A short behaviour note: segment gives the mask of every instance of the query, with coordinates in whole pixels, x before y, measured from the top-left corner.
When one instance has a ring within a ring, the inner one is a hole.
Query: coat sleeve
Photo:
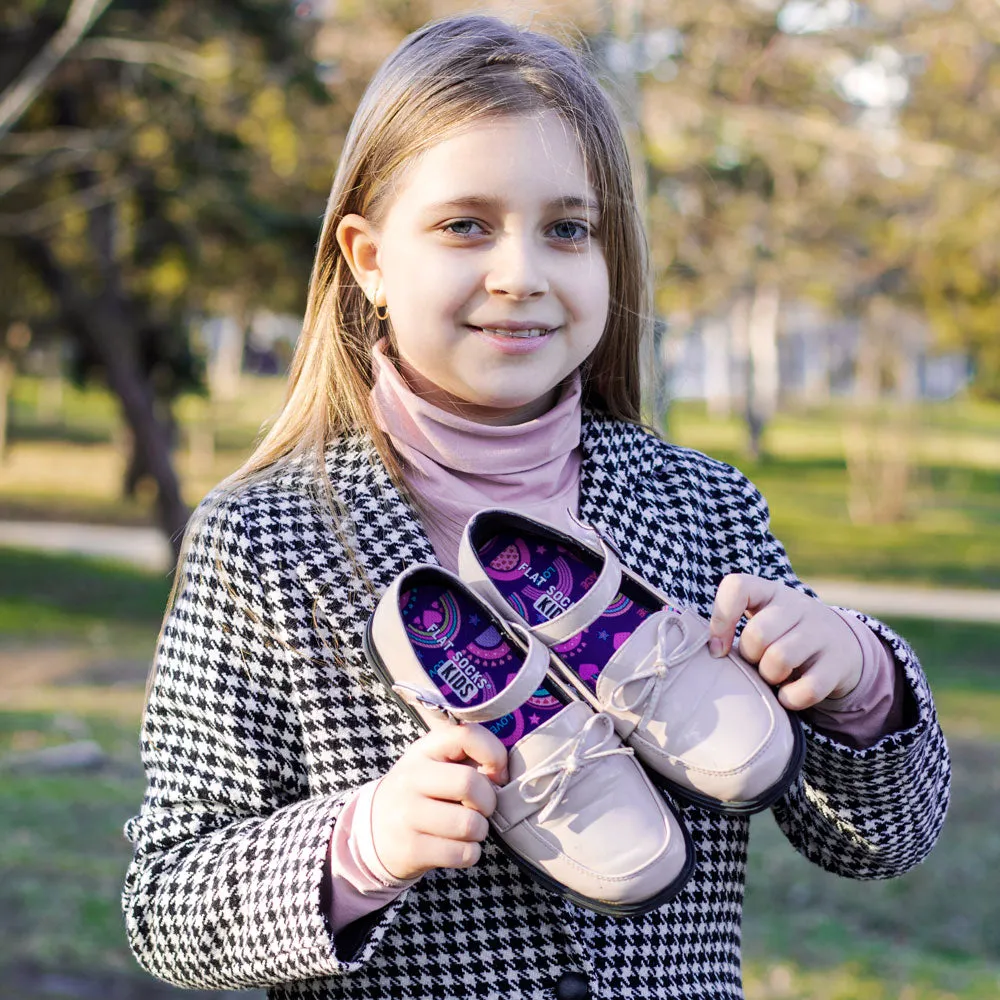
[[[881,638],[905,676],[907,687],[903,728],[861,751],[847,746],[803,722],[808,747],[800,779],[772,809],[781,830],[798,851],[830,872],[857,879],[884,879],[901,875],[922,861],[934,846],[943,824],[950,796],[950,759],[925,675],[910,646],[885,624],[857,612],[852,612]],[[770,532],[767,505],[757,492],[760,517],[759,575],[811,593],[797,578],[782,546]]]
[[[238,989],[353,972],[368,961],[405,898],[406,892],[372,919],[354,955],[338,955],[321,905],[320,888],[333,824],[350,788],[331,796],[310,796],[298,717],[289,676],[296,656],[268,632],[268,611],[261,582],[264,565],[247,532],[239,503],[231,500],[210,508],[188,540],[175,601],[166,618],[154,662],[155,672],[142,728],[141,749],[148,785],[140,813],[124,829],[135,848],[122,895],[128,938],[137,960],[148,972],[181,987]]]

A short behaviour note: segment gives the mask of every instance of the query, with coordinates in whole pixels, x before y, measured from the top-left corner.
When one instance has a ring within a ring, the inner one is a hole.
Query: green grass
[[[916,464],[907,496],[906,519],[890,524],[854,523],[849,515],[849,481],[844,453],[846,412],[830,411],[778,415],[767,434],[765,457],[753,462],[744,455],[745,430],[739,420],[710,420],[701,405],[684,403],[670,410],[670,439],[736,465],[755,482],[769,502],[774,533],[783,541],[798,573],[804,578],[835,577],[929,585],[987,588],[1000,588],[1000,422],[1000,407],[983,404],[943,404],[923,406],[913,418],[919,424],[910,443]]]
[[[777,415],[765,435],[766,457],[756,462],[745,459],[745,427],[738,418],[709,419],[702,404],[681,402],[669,410],[669,437],[737,465],[757,483],[770,503],[774,533],[784,542],[802,578],[839,577],[982,588],[1000,588],[1000,404],[960,400],[922,405],[907,416],[911,428],[902,445],[912,451],[915,463],[903,521],[889,524],[856,524],[849,515],[849,480],[845,460],[845,438],[857,436],[847,404]],[[152,524],[156,516],[148,492],[135,501],[121,499],[120,420],[116,404],[104,391],[63,386],[61,399],[54,400],[52,384],[28,377],[17,379],[12,406],[11,448],[6,470],[0,466],[0,516]],[[183,396],[176,408],[181,430],[176,463],[187,501],[193,504],[245,459],[263,423],[276,413],[284,390],[281,378],[245,378],[239,399],[220,405],[196,396]],[[207,458],[188,445],[209,426],[217,440],[214,457]],[[869,424],[880,427],[886,416],[874,414]]]
[[[966,690],[988,693],[1000,693],[1000,624],[955,622],[908,618],[888,617],[884,621],[907,640],[918,656],[935,690]]]
[[[0,771],[0,812],[4,817],[4,835],[0,840],[0,993],[6,972],[22,964],[44,969],[133,973],[134,964],[124,944],[119,899],[128,850],[122,838],[122,824],[141,800],[144,783],[137,762],[137,719],[121,720],[100,713],[84,717],[75,711],[70,698],[59,713],[0,711],[0,757],[76,739],[95,739],[116,763],[102,774],[35,775]]]
[[[70,441],[80,443],[105,443],[113,441],[120,432],[121,424],[118,404],[105,390],[95,386],[81,387],[64,381],[60,384],[31,376],[20,376],[15,382],[11,403],[11,441]],[[182,428],[212,421],[218,428],[218,444],[223,450],[248,449],[259,434],[262,424],[273,416],[279,407],[284,393],[284,378],[243,375],[239,398],[225,402],[213,402],[201,395],[189,393],[181,396],[176,407],[176,416]]]
[[[767,814],[753,818],[747,905],[744,922],[744,959],[748,1000],[783,997],[798,1000],[884,1000],[901,997],[925,1000],[985,1000],[996,996],[1000,974],[1000,904],[988,874],[1000,866],[1000,744],[956,741],[954,805],[941,840],[928,861],[903,878],[887,882],[855,882],[831,876],[802,859],[788,845]],[[6,969],[19,963],[78,975],[139,977],[124,943],[117,899],[129,851],[120,833],[123,822],[138,809],[143,782],[134,769],[135,723],[98,714],[57,719],[44,713],[0,712],[0,751],[84,735],[97,740],[118,762],[116,772],[87,776],[0,776],[0,811],[5,817],[5,837],[0,839],[0,984]]]
[[[171,584],[166,576],[147,573],[115,562],[0,548],[0,636],[52,638],[79,636],[95,628],[142,630],[155,631],[162,616]]]
[[[1000,741],[1000,625],[893,618],[886,622],[907,639],[920,659],[931,684],[939,717],[949,734],[970,738],[982,738]]]
[[[0,843],[0,869],[4,870],[0,894],[0,927],[0,967],[28,959],[39,966],[130,971],[134,965],[123,946],[119,899],[127,852],[122,845],[121,821],[141,800],[143,782],[138,776],[126,780],[110,774],[86,776],[5,776],[0,797],[9,832]]]

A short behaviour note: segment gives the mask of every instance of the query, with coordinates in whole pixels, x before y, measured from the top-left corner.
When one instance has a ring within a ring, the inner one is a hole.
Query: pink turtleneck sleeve
[[[424,518],[424,526],[440,564],[456,571],[458,544],[467,519],[484,507],[506,507],[568,527],[568,509],[577,514],[580,482],[581,385],[578,373],[565,385],[556,406],[539,418],[514,426],[483,425],[442,410],[412,393],[378,343],[372,351],[375,382],[371,397],[376,418],[406,462],[405,478],[410,489],[425,500],[436,516]],[[395,879],[379,862],[371,825],[371,804],[378,782],[371,782],[350,798],[338,817],[330,844],[331,926],[335,935],[350,923],[387,904],[412,883]],[[889,653],[874,633],[848,612],[838,611],[862,649],[862,676],[856,688],[841,700],[827,700],[802,714],[811,723],[842,742],[860,749],[901,727],[904,684]]]

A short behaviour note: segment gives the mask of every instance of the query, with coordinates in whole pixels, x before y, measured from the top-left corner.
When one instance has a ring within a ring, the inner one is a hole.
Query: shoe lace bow
[[[517,780],[523,801],[531,805],[546,803],[537,815],[540,822],[545,822],[560,805],[569,789],[585,770],[601,759],[617,755],[634,755],[633,749],[621,746],[615,733],[613,720],[606,713],[599,713],[591,717],[568,745],[568,751],[555,760],[545,761],[525,771]],[[605,731],[598,741],[589,746],[593,732],[599,728]],[[537,785],[536,791],[526,791],[529,785]]]
[[[643,715],[647,705],[670,671],[684,663],[703,647],[708,640],[708,632],[692,640],[688,628],[683,619],[666,612],[658,627],[656,653],[654,661],[648,668],[638,671],[618,682],[609,694],[608,703],[614,710]],[[669,632],[673,627],[681,631],[681,642],[668,654],[666,643]],[[641,681],[645,682],[631,700],[624,701],[626,687]]]

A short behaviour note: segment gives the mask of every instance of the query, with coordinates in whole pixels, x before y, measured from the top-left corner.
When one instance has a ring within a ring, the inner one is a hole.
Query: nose
[[[527,235],[511,234],[498,241],[489,254],[489,263],[486,276],[486,288],[491,294],[507,296],[516,300],[525,300],[544,296],[550,288],[540,250]]]

